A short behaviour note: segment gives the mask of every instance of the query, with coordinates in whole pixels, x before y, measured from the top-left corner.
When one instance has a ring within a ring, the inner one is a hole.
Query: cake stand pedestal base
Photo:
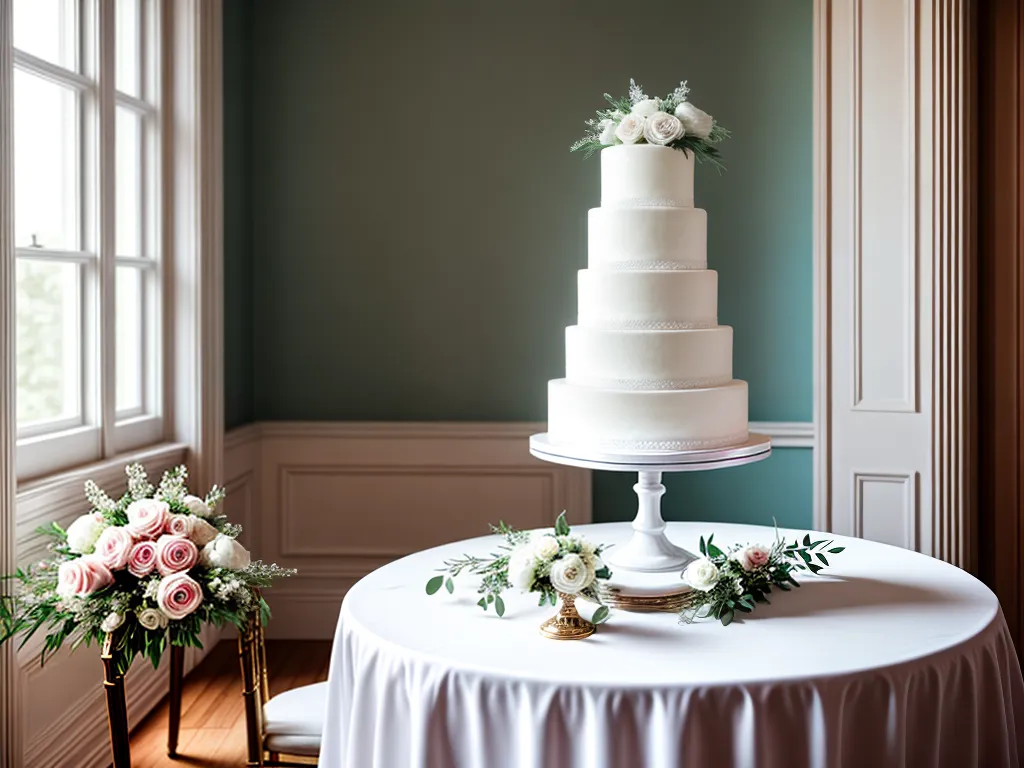
[[[554,463],[600,470],[638,472],[638,482],[633,486],[639,502],[633,525],[633,534],[629,541],[610,550],[605,558],[612,571],[612,578],[600,586],[602,598],[612,607],[640,611],[680,611],[690,590],[681,580],[680,573],[698,556],[670,542],[665,534],[666,525],[661,514],[661,499],[666,490],[661,481],[663,472],[699,471],[737,466],[763,460],[771,454],[770,437],[751,433],[744,444],[719,449],[684,451],[645,451],[615,452],[562,445],[551,441],[546,432],[530,437],[530,451],[535,457]]]

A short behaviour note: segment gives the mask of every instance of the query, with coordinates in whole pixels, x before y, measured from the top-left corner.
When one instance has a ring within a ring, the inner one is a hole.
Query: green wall
[[[546,380],[564,375],[564,327],[576,320],[575,272],[586,264],[586,211],[599,203],[599,163],[567,152],[606,91],[623,94],[632,75],[652,93],[664,94],[685,76],[693,101],[733,130],[735,138],[722,146],[730,171],[720,176],[705,166],[697,171],[697,202],[709,212],[709,262],[720,274],[720,321],[735,326],[735,375],[750,382],[752,420],[801,421],[811,418],[812,8],[810,0],[633,3],[530,0],[504,4],[467,0],[380,2],[230,0],[224,23],[247,78],[226,67],[226,132],[233,128],[249,162],[226,161],[237,231],[228,233],[228,271],[244,283],[225,298],[241,344],[250,332],[250,350],[228,359],[229,420],[267,419],[360,420],[544,420]],[[666,507],[676,516],[811,522],[810,451],[785,448],[758,467],[671,478]],[[627,476],[597,477],[594,512],[599,519],[628,516],[619,500],[630,493]]]
[[[251,129],[251,45],[249,0],[228,0],[224,4],[223,88],[224,92],[224,257],[225,413],[227,429],[255,420],[254,387],[255,383],[253,318],[254,314],[253,226],[250,189]]]

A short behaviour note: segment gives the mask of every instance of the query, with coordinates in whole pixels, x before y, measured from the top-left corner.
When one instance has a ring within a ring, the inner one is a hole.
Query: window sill
[[[16,493],[16,518],[20,541],[25,526],[30,532],[37,526],[58,518],[79,501],[84,507],[83,483],[92,478],[101,488],[108,489],[112,493],[126,483],[124,466],[133,462],[143,463],[149,471],[153,482],[155,472],[184,462],[187,446],[181,443],[163,443],[146,448],[129,451],[112,458],[86,464],[19,484]]]

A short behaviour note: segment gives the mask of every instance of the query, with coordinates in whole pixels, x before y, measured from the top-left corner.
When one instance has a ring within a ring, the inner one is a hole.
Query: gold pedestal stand
[[[560,603],[558,614],[544,622],[540,627],[541,634],[550,639],[565,640],[573,640],[586,638],[593,634],[596,628],[594,624],[580,616],[575,606],[576,595],[559,593]]]

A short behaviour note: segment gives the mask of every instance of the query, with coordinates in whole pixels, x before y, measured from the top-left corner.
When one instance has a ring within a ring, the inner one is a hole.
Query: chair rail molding
[[[974,507],[971,500],[974,447],[972,434],[974,290],[972,102],[972,3],[968,0],[816,0],[815,5],[815,325],[817,454],[815,523],[819,527],[911,547],[971,570],[975,565]]]
[[[15,435],[16,431],[14,323],[15,287],[13,184],[13,0],[0,0],[0,573],[12,573],[16,564],[15,508]],[[0,767],[15,768],[21,765],[22,749],[21,714],[19,690],[19,670],[13,643],[6,643],[0,650]],[[0,584],[0,592],[15,588],[11,581],[3,580]]]

